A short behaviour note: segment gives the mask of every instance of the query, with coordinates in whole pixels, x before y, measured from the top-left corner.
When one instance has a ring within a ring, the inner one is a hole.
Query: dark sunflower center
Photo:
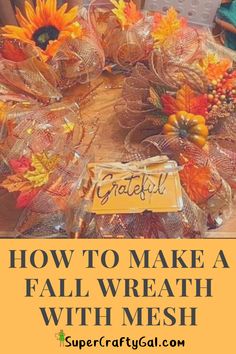
[[[33,35],[33,39],[37,46],[44,50],[46,50],[47,47],[49,43],[49,41],[54,40],[56,40],[58,37],[60,32],[56,27],[52,26],[44,26],[35,31]]]

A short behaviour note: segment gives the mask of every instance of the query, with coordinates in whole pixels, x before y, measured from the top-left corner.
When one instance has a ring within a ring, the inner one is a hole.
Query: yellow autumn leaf
[[[75,124],[72,122],[67,122],[63,124],[63,129],[65,134],[68,134],[73,132],[75,127]]]
[[[121,24],[122,28],[124,29],[125,26],[127,26],[127,20],[125,12],[126,6],[126,4],[124,0],[110,0],[112,4],[113,4],[115,8],[111,11],[114,13]]]
[[[199,61],[199,65],[201,69],[205,72],[208,69],[209,65],[213,64],[217,64],[219,61],[219,59],[216,53],[208,53],[206,56]]]
[[[76,21],[69,26],[68,26],[66,31],[62,31],[61,34],[67,36],[69,36],[74,39],[77,38],[81,38],[83,35],[83,28],[80,23]]]
[[[156,24],[156,25],[152,34],[154,41],[155,47],[158,47],[164,44],[167,39],[182,27],[182,22],[176,10],[172,7],[167,11],[167,12],[165,16],[161,16]]]
[[[120,23],[122,27],[122,29],[126,29],[124,28],[127,27],[131,26],[136,23],[142,18],[142,14],[141,13],[137,8],[136,4],[131,0],[128,2],[123,1],[125,0],[110,0],[112,4],[113,4],[115,8],[112,11],[116,16]]]
[[[31,164],[34,169],[34,170],[26,172],[24,175],[25,178],[31,182],[34,188],[38,188],[41,187],[46,184],[49,180],[49,178],[52,173],[57,165],[59,161],[59,156],[55,156],[49,157],[44,153],[40,154],[36,154],[32,155],[32,160]]]

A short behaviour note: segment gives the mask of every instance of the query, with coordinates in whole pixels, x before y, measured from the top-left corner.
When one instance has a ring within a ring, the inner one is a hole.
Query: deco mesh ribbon
[[[25,4],[25,17],[17,8],[16,13],[19,26],[6,26],[1,29],[0,46],[0,107],[1,111],[0,130],[0,179],[1,215],[0,230],[7,234],[11,233],[21,237],[33,237],[66,236],[64,220],[67,201],[75,183],[83,168],[85,155],[91,144],[96,133],[96,122],[85,125],[80,116],[80,108],[84,103],[93,89],[86,89],[87,93],[79,94],[76,97],[64,92],[66,88],[79,84],[88,84],[102,73],[105,61],[103,52],[86,22],[78,16],[79,12],[77,6],[67,11],[67,3],[58,9],[56,0],[37,0],[34,8],[27,0]],[[9,231],[4,219],[10,202],[12,211]]]
[[[137,236],[146,238],[188,237],[193,238],[203,236],[207,228],[215,228],[221,225],[231,214],[232,199],[233,175],[235,167],[234,117],[236,97],[235,75],[231,58],[223,58],[216,55],[218,48],[214,52],[208,51],[205,45],[206,37],[195,29],[189,28],[172,8],[165,16],[156,16],[157,26],[153,33],[154,47],[146,64],[138,63],[124,82],[122,97],[117,103],[115,108],[121,127],[129,131],[125,140],[126,151],[122,160],[127,162],[141,160],[151,156],[166,155],[175,160],[181,166],[180,177],[183,189],[183,200],[184,206],[182,212],[164,214],[147,212],[143,214],[135,214],[95,215],[90,212],[92,193],[92,177],[88,176],[81,180],[77,197],[71,201],[73,213],[68,216],[73,237],[91,237],[95,233],[100,237],[123,237],[132,238]],[[79,190],[88,190],[87,199]]]
[[[176,33],[152,52],[149,67],[143,64],[137,64],[130,77],[125,80],[121,99],[116,106],[117,115],[121,126],[129,130],[125,143],[126,150],[134,155],[143,154],[166,154],[184,167],[180,174],[182,184],[191,202],[197,204],[206,215],[209,228],[220,226],[230,213],[232,198],[232,188],[234,188],[235,152],[234,147],[235,143],[234,128],[235,123],[236,83],[235,79],[236,75],[230,59],[218,59],[216,53],[210,53],[200,47],[200,35],[195,31],[193,36],[186,36],[186,27]],[[176,45],[176,36],[181,38],[181,43]],[[191,41],[195,36],[196,42]]]
[[[90,3],[88,15],[89,17],[89,22],[104,50],[108,63],[113,63],[124,69],[128,68],[137,62],[147,59],[148,55],[153,47],[153,42],[151,35],[153,21],[153,17],[144,17],[138,9],[133,1],[124,2],[123,0],[116,1],[108,0],[103,1],[101,6],[100,1],[95,0]]]
[[[55,225],[63,225],[63,215],[62,213],[66,206],[66,200],[69,194],[81,161],[77,159],[73,151],[76,141],[74,137],[79,117],[78,106],[74,104],[57,103],[46,107],[33,106],[18,104],[11,108],[6,116],[5,124],[7,128],[7,133],[5,137],[4,142],[1,146],[0,178],[0,186],[10,193],[14,193],[16,200],[15,208],[12,208],[12,216],[16,223],[15,230],[16,234],[48,236],[50,233],[56,234]],[[54,224],[56,218],[58,224]]]

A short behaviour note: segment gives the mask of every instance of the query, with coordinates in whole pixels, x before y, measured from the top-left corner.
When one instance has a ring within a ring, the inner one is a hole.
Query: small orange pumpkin
[[[180,111],[175,114],[169,116],[167,123],[164,125],[163,132],[166,135],[170,135],[179,137],[183,139],[186,139],[200,147],[203,147],[206,143],[208,135],[208,129],[205,123],[205,118],[200,115],[195,115],[184,111]]]

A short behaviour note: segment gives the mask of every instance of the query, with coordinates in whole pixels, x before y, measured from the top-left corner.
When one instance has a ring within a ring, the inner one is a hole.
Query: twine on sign
[[[132,174],[139,176],[147,175],[152,183],[154,184],[156,183],[155,179],[156,175],[164,173],[168,174],[178,172],[183,168],[176,165],[171,166],[167,166],[163,168],[148,169],[148,166],[156,164],[160,164],[167,163],[169,160],[167,156],[155,156],[142,161],[137,161],[124,164],[125,163],[103,163],[89,167],[89,177],[87,185],[82,192],[84,192],[83,196],[90,200],[93,198],[96,187],[100,187],[118,182],[127,178]],[[102,179],[104,173],[104,169],[115,174],[120,174],[116,177],[113,177],[107,180]]]

